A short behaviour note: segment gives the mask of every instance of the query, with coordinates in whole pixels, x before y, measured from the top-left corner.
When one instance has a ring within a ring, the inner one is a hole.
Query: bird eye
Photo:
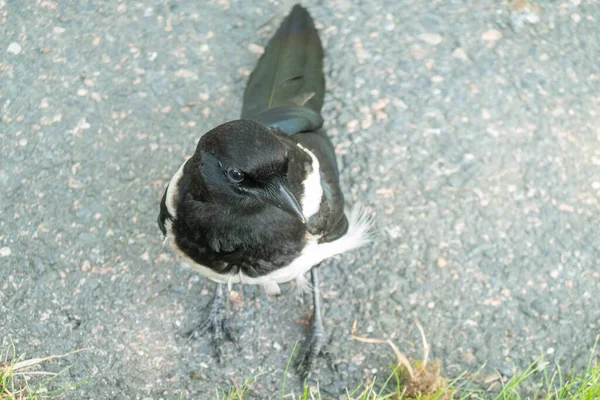
[[[241,182],[244,178],[244,174],[236,168],[229,168],[227,172],[229,179],[234,182],[237,183]]]

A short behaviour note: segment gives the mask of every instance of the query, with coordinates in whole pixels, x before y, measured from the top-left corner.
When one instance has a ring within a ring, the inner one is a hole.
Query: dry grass
[[[426,398],[430,395],[434,395],[438,398],[444,400],[452,397],[454,391],[448,387],[448,380],[444,378],[440,375],[440,367],[441,363],[438,359],[429,364],[429,357],[430,347],[428,343],[422,326],[416,318],[415,323],[421,335],[423,350],[423,359],[410,361],[397,347],[390,339],[380,339],[360,337],[356,335],[357,320],[354,321],[351,332],[354,339],[365,343],[388,344],[392,349],[396,357],[396,363],[395,374],[403,390],[392,393],[388,396],[394,399],[405,398]]]
[[[591,350],[588,366],[585,371],[577,374],[563,374],[558,365],[553,375],[548,375],[547,363],[541,358],[532,363],[526,370],[518,373],[508,380],[500,376],[489,376],[482,382],[489,385],[487,390],[481,388],[480,384],[474,384],[478,374],[468,377],[466,373],[451,381],[440,375],[440,361],[429,362],[430,348],[420,323],[415,321],[421,335],[423,350],[423,360],[409,360],[391,340],[361,337],[356,334],[357,324],[355,320],[351,333],[356,340],[366,343],[379,344],[387,344],[396,356],[396,364],[388,379],[376,388],[376,377],[368,384],[362,384],[353,391],[347,390],[344,400],[446,400],[451,399],[468,400],[600,400],[600,365],[596,361],[596,345]],[[285,383],[282,387],[280,399],[317,400],[326,400],[319,391],[311,391],[306,385],[301,395],[285,394]],[[221,399],[225,400],[252,399],[252,383],[248,382]]]
[[[74,384],[70,384],[53,390],[49,389],[50,385],[62,374],[67,371],[69,367],[57,373],[47,371],[43,370],[42,365],[50,361],[64,358],[86,349],[77,350],[66,354],[49,356],[50,357],[24,359],[23,355],[18,357],[13,344],[10,349],[0,351],[0,400],[33,400],[56,397],[67,390],[80,385],[88,381],[89,379]]]

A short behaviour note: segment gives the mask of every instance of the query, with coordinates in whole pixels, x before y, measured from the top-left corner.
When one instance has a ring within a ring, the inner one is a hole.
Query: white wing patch
[[[304,193],[301,200],[302,210],[303,214],[307,221],[312,216],[319,211],[320,206],[323,194],[323,190],[321,185],[320,166],[318,159],[312,152],[298,143],[297,146],[311,157],[312,161],[312,171],[303,182],[304,189]]]
[[[172,217],[176,220],[177,214],[176,216],[177,211],[174,203],[177,196],[178,196],[177,187],[178,182],[183,174],[183,169],[187,161],[185,161],[180,167],[171,180],[168,187],[165,201],[167,210]]]

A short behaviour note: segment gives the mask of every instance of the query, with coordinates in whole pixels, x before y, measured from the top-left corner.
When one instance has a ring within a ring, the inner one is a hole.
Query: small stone
[[[179,70],[175,72],[175,76],[178,77],[187,79],[190,78],[197,78],[197,75],[192,71],[188,69],[179,69]]]
[[[469,60],[468,56],[466,52],[463,48],[459,47],[452,52],[452,57],[465,61],[467,61]]]
[[[5,257],[10,256],[12,252],[10,248],[8,247],[4,247],[0,248],[0,257]]]
[[[53,32],[56,34],[61,34],[65,32],[65,28],[58,26],[57,26],[53,28]]]
[[[261,55],[264,53],[264,47],[261,46],[253,43],[250,43],[247,47],[250,52],[254,54]]]
[[[509,22],[512,29],[517,32],[526,24],[534,25],[540,22],[540,10],[538,6],[533,4],[526,0],[514,0],[509,6],[512,12],[510,16]]]
[[[88,94],[88,90],[83,88],[81,88],[77,91],[77,95],[81,97],[84,96],[86,96]]]
[[[447,261],[443,258],[438,258],[437,262],[436,263],[438,268],[443,268],[447,265]]]
[[[578,13],[574,13],[572,14],[571,15],[571,20],[576,24],[580,22],[582,18]]]
[[[555,279],[558,278],[559,274],[559,271],[555,270],[554,270],[550,272],[550,276]]]
[[[401,109],[406,110],[408,109],[408,107],[406,103],[401,99],[399,98],[397,98],[393,100],[394,104],[394,105]]]
[[[442,24],[442,19],[436,15],[432,14],[424,14],[420,19],[420,25],[424,28],[430,31],[439,31]]]
[[[481,39],[491,44],[492,45],[503,37],[502,33],[499,31],[494,29],[490,29],[490,30],[483,32],[481,36]]]
[[[428,308],[431,309],[435,308],[435,303],[433,302],[429,302],[427,305]]]
[[[11,54],[17,55],[21,53],[22,49],[21,45],[19,43],[13,42],[11,43],[10,43],[7,49],[7,52]]]
[[[275,342],[273,344],[273,348],[278,351],[279,351],[283,348],[282,347],[279,343]]]
[[[555,351],[556,350],[552,347],[551,347],[547,349],[546,353],[549,355],[553,354]]]
[[[436,33],[425,33],[418,36],[418,38],[422,41],[431,45],[435,46],[439,44],[443,41],[443,37],[440,35]]]
[[[419,45],[415,44],[411,46],[409,50],[411,57],[417,60],[421,60],[427,56],[427,52]]]
[[[493,137],[497,137],[501,134],[500,133],[493,125],[489,125],[486,129],[486,132],[492,136]]]
[[[443,77],[439,75],[434,75],[436,76],[431,77],[431,82],[435,83],[439,83],[444,81],[444,77]]]
[[[487,120],[491,118],[491,116],[490,112],[486,109],[482,109],[481,114],[481,115],[484,120]]]

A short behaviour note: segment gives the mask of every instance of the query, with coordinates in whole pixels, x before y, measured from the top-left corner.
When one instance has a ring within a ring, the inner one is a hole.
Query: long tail
[[[242,112],[242,118],[251,119],[272,108],[289,106],[307,108],[319,115],[322,107],[325,89],[323,70],[323,48],[312,18],[306,9],[299,5],[295,5],[288,16],[284,20],[276,33],[271,39],[250,77],[245,91]]]

